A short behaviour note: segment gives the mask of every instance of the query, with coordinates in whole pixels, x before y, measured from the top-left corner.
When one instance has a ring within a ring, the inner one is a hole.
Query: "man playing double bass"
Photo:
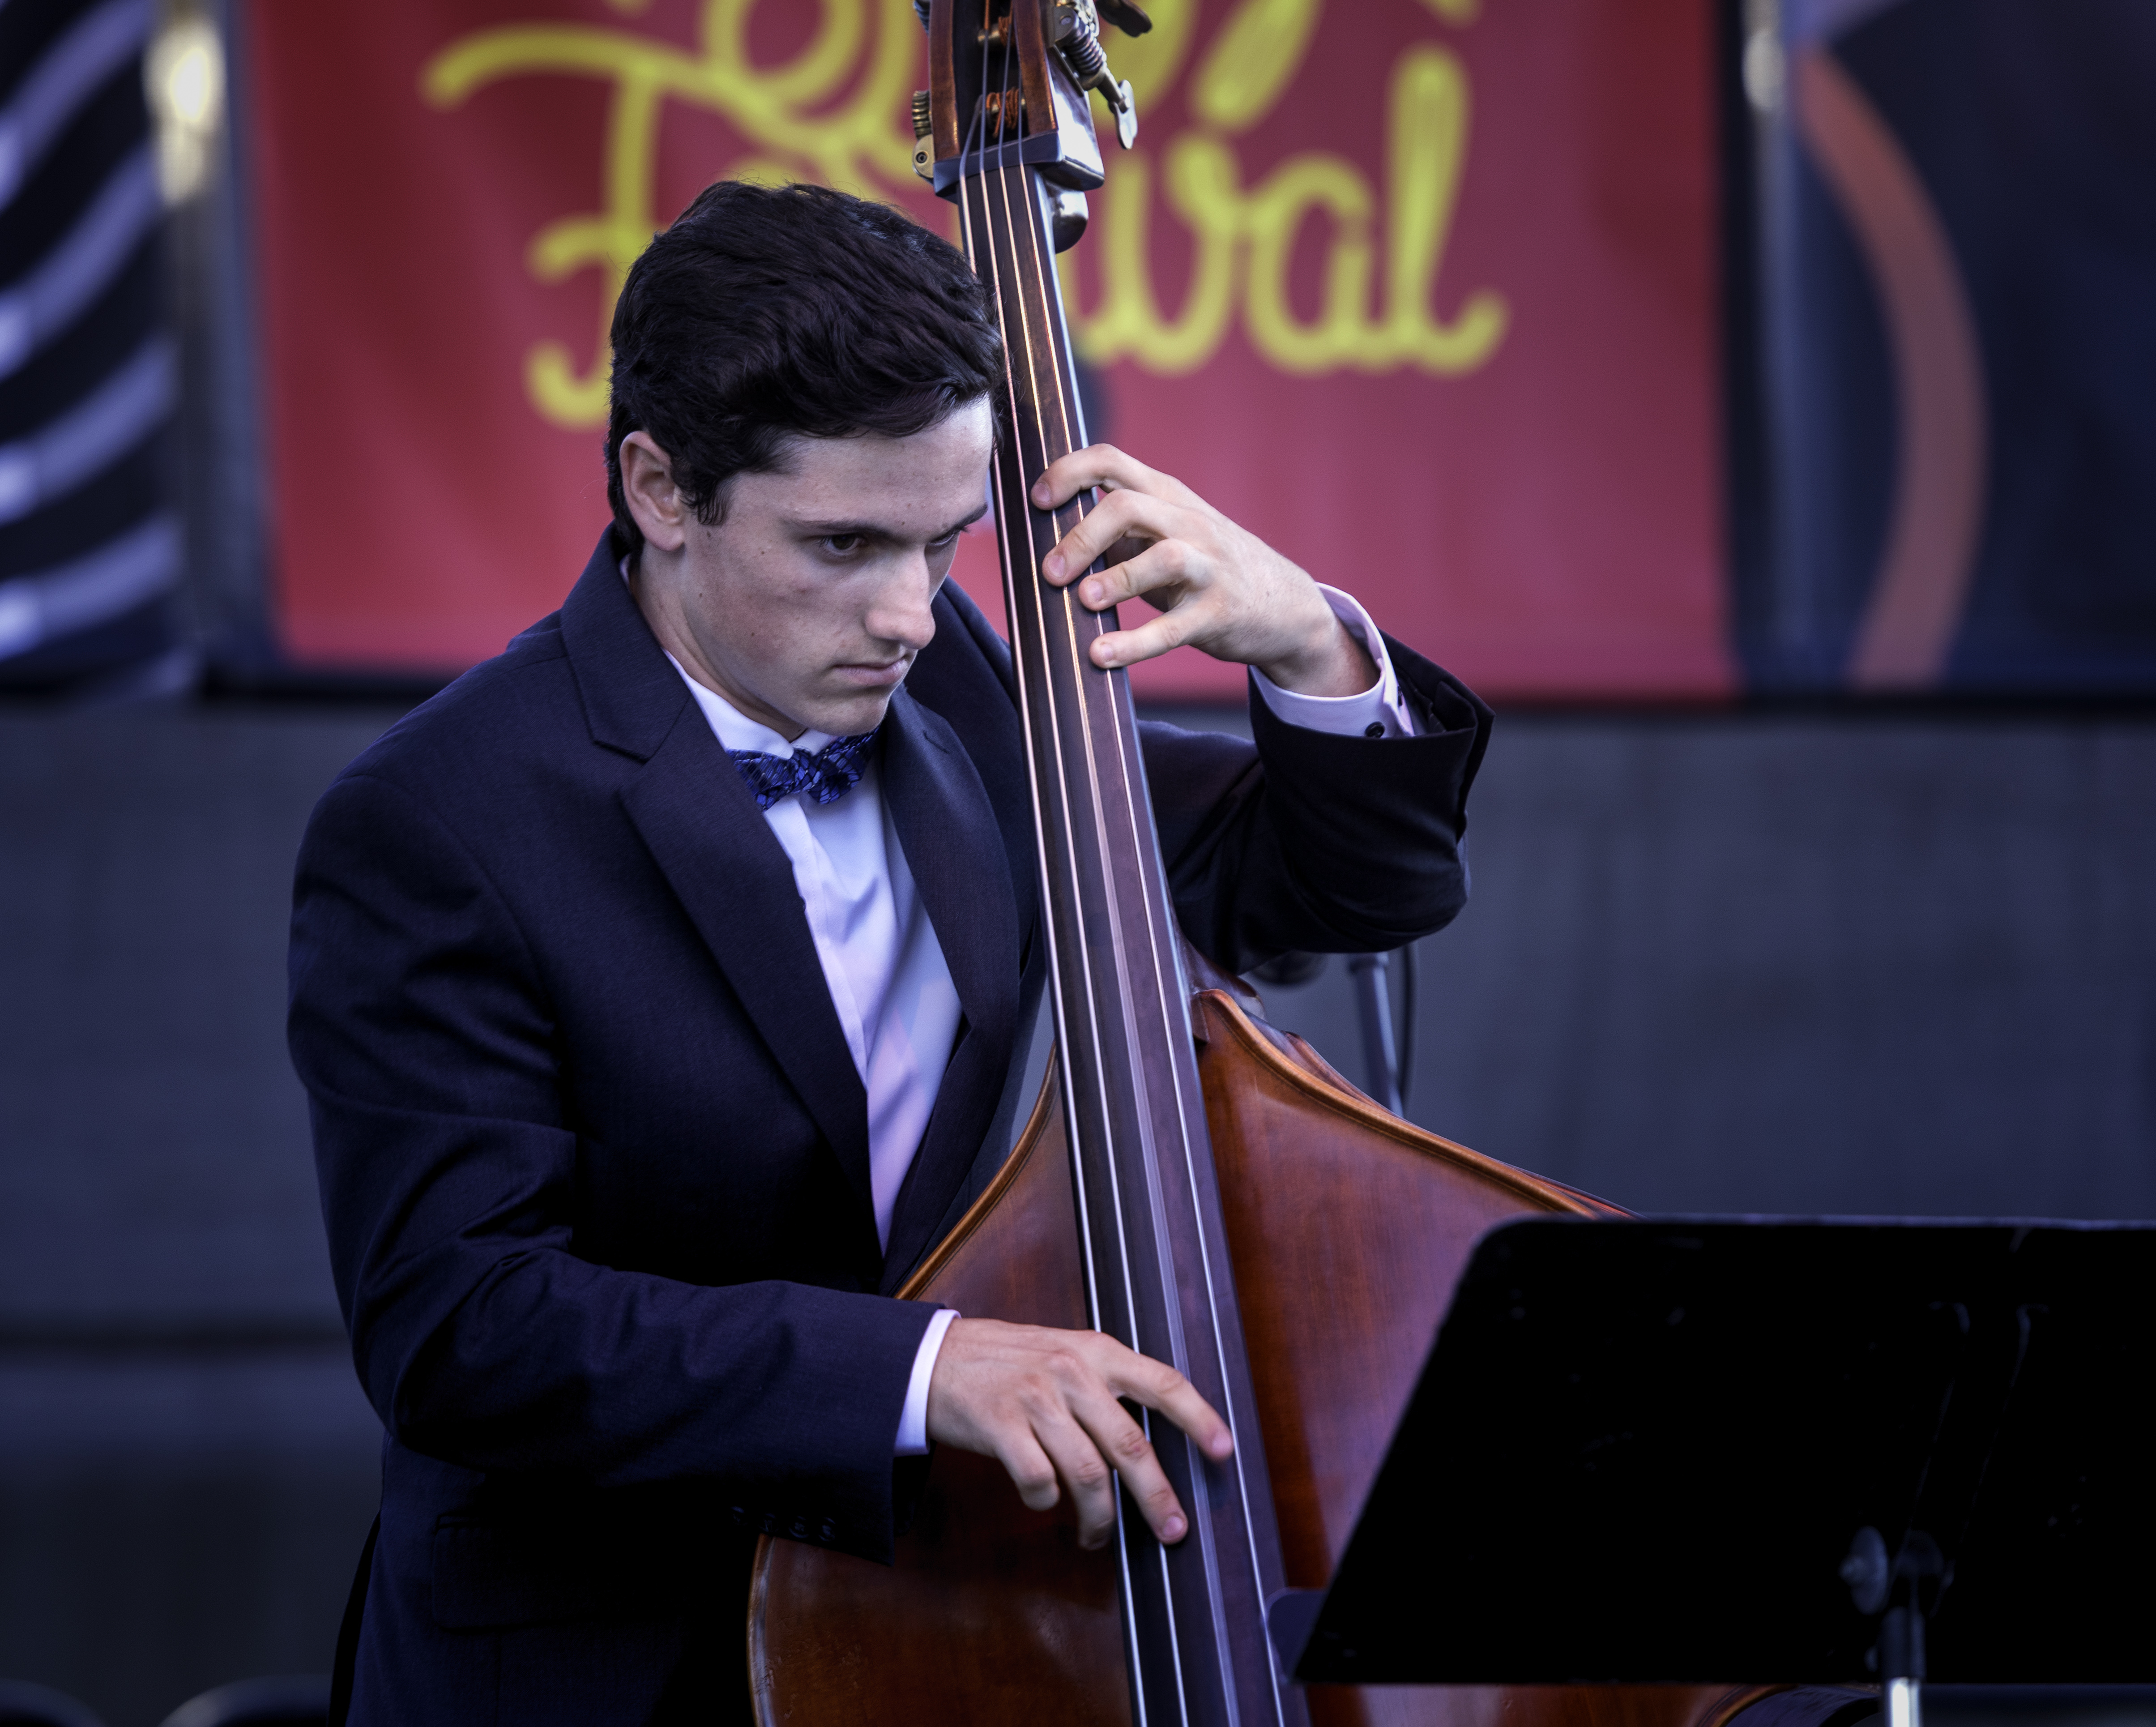
[[[316,810],[299,861],[291,949],[291,1049],[309,1092],[331,1257],[362,1383],[386,1426],[382,1503],[339,1655],[351,1720],[392,1726],[727,1721],[747,1713],[741,1616],[753,1541],[764,1532],[887,1560],[933,1443],[993,1455],[1033,1507],[1068,1496],[1088,1545],[1112,1529],[1117,1481],[1162,1539],[1179,1539],[1184,1517],[1124,1398],[1164,1414],[1219,1457],[1232,1446],[1224,1423],[1178,1374],[1105,1338],[941,1313],[891,1294],[983,1189],[1006,1153],[1046,964],[1023,738],[1004,643],[947,576],[960,532],[982,515],[1004,355],[985,294],[957,252],[891,210],[818,188],[710,188],[634,265],[617,306],[607,473],[613,518],[563,606],[389,731],[344,772]],[[1037,506],[1104,490],[1045,571],[1096,611],[1143,595],[1158,614],[1101,638],[1096,662],[1126,666],[1183,643],[1251,667],[1253,744],[1147,725],[1142,744],[1178,917],[1193,943],[1231,971],[1285,950],[1387,950],[1443,927],[1464,902],[1463,810],[1489,719],[1470,692],[1167,476],[1096,445],[1040,476]]]

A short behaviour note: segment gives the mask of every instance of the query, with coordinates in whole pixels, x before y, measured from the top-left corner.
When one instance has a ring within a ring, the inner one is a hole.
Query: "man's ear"
[[[672,473],[670,458],[641,429],[627,434],[619,447],[618,456],[625,501],[646,542],[664,552],[678,551],[685,542],[687,511]]]

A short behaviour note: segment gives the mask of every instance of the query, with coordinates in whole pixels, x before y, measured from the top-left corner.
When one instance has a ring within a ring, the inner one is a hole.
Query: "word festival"
[[[1202,39],[1196,0],[1152,0],[1152,32],[1115,42],[1116,69],[1135,86],[1141,113],[1182,117],[1163,142],[1109,154],[1107,184],[1094,195],[1089,285],[1065,258],[1065,289],[1080,352],[1096,365],[1126,360],[1158,375],[1183,375],[1204,368],[1237,326],[1259,358],[1286,374],[1399,371],[1457,378],[1488,363],[1508,329],[1507,302],[1488,287],[1466,292],[1449,316],[1437,310],[1448,237],[1469,148],[1472,109],[1467,69],[1442,37],[1472,25],[1480,0],[1421,0],[1434,39],[1410,43],[1386,72],[1380,183],[1343,154],[1303,150],[1251,177],[1240,146],[1295,94],[1317,36],[1320,0],[1240,0]],[[908,100],[922,72],[922,36],[910,0],[822,0],[814,33],[791,59],[759,64],[750,52],[754,0],[706,0],[694,50],[632,28],[583,23],[503,23],[461,36],[429,59],[418,75],[422,97],[447,111],[499,80],[540,76],[592,78],[608,86],[599,211],[561,217],[532,236],[525,260],[533,278],[549,285],[595,270],[603,287],[597,341],[584,362],[567,341],[536,342],[525,357],[525,393],[540,417],[564,429],[594,429],[605,422],[612,307],[629,266],[670,213],[654,208],[660,125],[669,102],[716,114],[750,147],[717,171],[754,181],[814,179],[865,196],[896,201],[953,233],[952,214],[935,215],[912,168]],[[1181,224],[1188,256],[1179,307],[1165,311],[1156,280],[1163,219]],[[1314,312],[1298,308],[1291,292],[1291,265],[1306,223],[1325,237]],[[649,0],[606,0],[616,13],[640,13]]]

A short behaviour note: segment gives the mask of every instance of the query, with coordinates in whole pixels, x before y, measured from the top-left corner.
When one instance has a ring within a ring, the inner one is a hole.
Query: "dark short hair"
[[[988,296],[959,251],[893,208],[816,185],[768,187],[723,180],[709,186],[633,265],[613,314],[611,399],[606,445],[608,496],[623,551],[639,550],[643,538],[625,505],[619,452],[624,437],[642,429],[667,453],[685,504],[707,525],[721,519],[726,485],[737,475],[778,466],[789,437],[909,436],[989,393],[1002,374],[1002,346]]]

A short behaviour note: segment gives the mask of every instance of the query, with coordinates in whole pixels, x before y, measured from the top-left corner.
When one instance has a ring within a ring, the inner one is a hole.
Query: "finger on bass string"
[[[1140,1354],[1104,1335],[1100,1340],[1113,1352],[1113,1358],[1103,1365],[1101,1375],[1119,1397],[1127,1397],[1163,1415],[1198,1442],[1209,1456],[1221,1461],[1233,1454],[1235,1442],[1226,1422],[1183,1374],[1164,1363]]]
[[[1142,493],[1188,507],[1203,506],[1203,501],[1179,480],[1143,464],[1112,445],[1096,444],[1066,455],[1050,465],[1035,483],[1031,496],[1037,508],[1056,509],[1089,487]]]
[[[1106,1466],[1110,1467],[1157,1538],[1168,1545],[1180,1540],[1188,1531],[1188,1519],[1143,1429],[1103,1387],[1102,1394],[1073,1406]]]
[[[1096,507],[1071,528],[1043,560],[1042,574],[1053,583],[1062,585],[1127,540],[1143,545],[1161,542],[1198,526],[1182,506],[1139,491],[1118,491],[1106,495]]]

